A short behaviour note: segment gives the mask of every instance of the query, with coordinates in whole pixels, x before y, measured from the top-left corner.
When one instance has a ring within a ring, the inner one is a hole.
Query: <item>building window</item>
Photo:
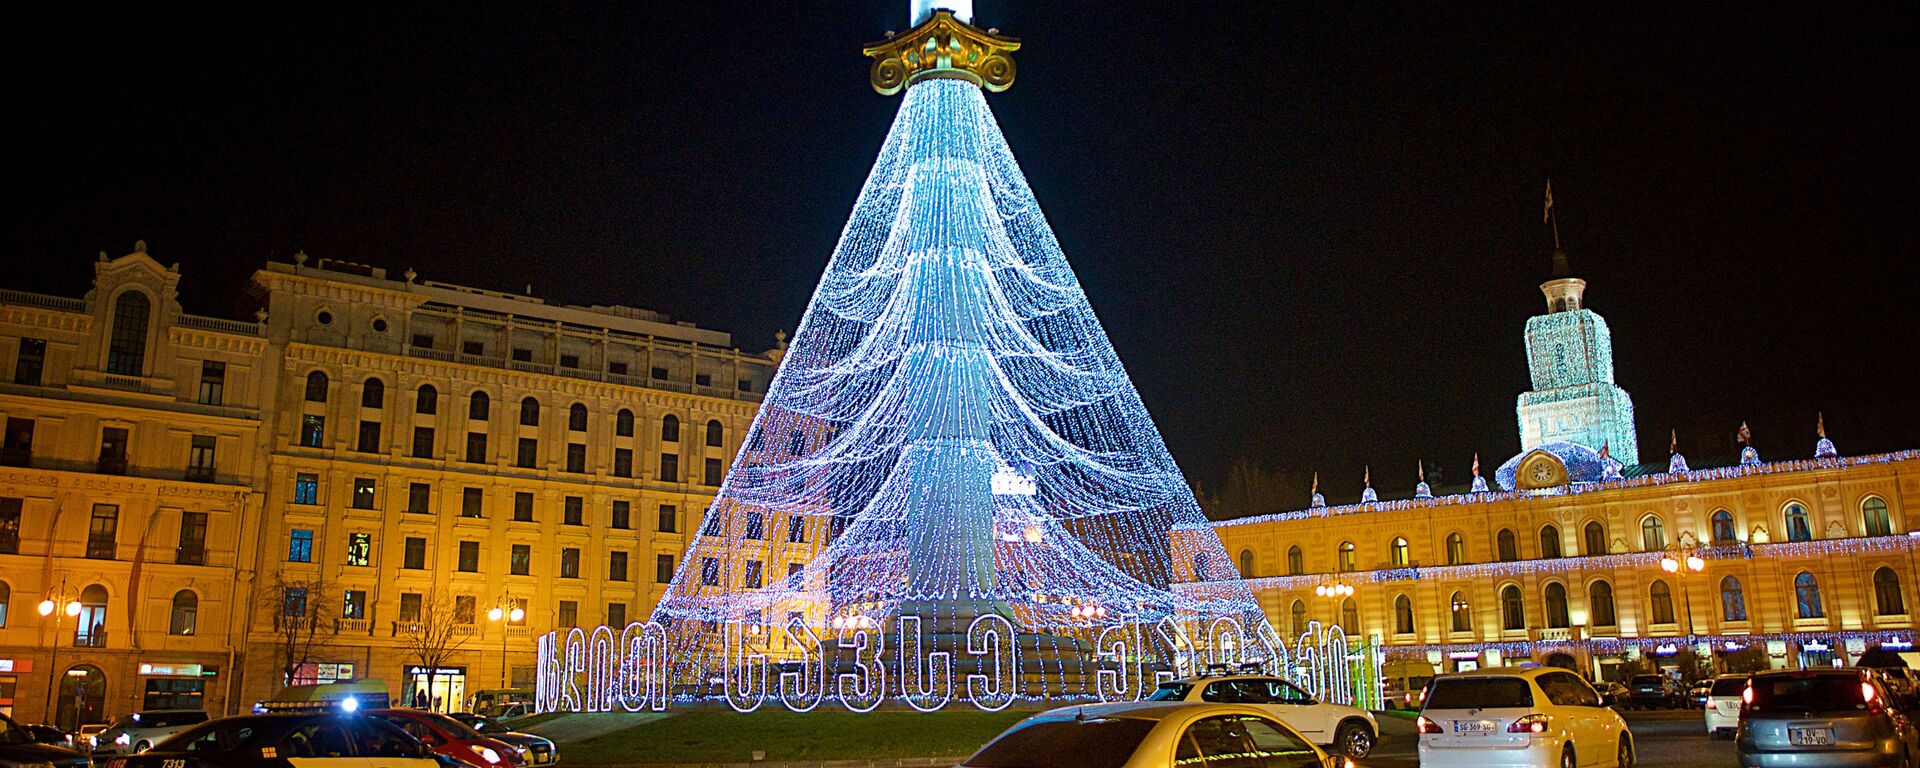
[[[362,590],[344,590],[342,604],[342,618],[348,620],[365,620],[367,603],[366,592]]]
[[[1643,542],[1643,551],[1652,552],[1663,550],[1666,546],[1663,522],[1658,516],[1649,515],[1642,519],[1641,527]]]
[[[485,357],[485,343],[482,341],[472,341],[463,341],[461,347],[462,354],[471,357]]]
[[[559,577],[564,578],[575,579],[579,578],[579,560],[580,550],[576,548],[563,548],[561,552]]]
[[[747,511],[744,516],[744,529],[743,538],[749,540],[764,540],[764,514],[757,511]]]
[[[709,507],[708,514],[704,517],[700,535],[713,537],[722,535],[722,522],[719,516],[713,513],[713,509]]]
[[[528,348],[515,347],[510,350],[510,356],[512,360],[519,362],[531,362],[533,357],[532,350]]]
[[[1547,626],[1551,628],[1566,628],[1570,626],[1568,599],[1565,587],[1561,583],[1554,582],[1546,585],[1544,592],[1544,603],[1546,614]]]
[[[710,447],[724,447],[724,428],[721,422],[717,420],[710,420],[706,426],[706,445]]]
[[[756,589],[763,587],[763,563],[758,560],[749,560],[744,563],[743,572],[743,588]]]
[[[794,456],[798,456],[803,454],[805,450],[805,435],[799,431],[795,431],[790,434],[789,455]]]
[[[362,408],[382,409],[384,402],[384,382],[377,378],[369,378],[363,383],[361,403]]]
[[[657,530],[662,533],[677,533],[677,508],[672,505],[659,505],[658,510]]]
[[[575,526],[584,525],[583,518],[584,498],[577,496],[568,496],[563,498],[563,524]]]
[[[1450,605],[1451,617],[1450,628],[1452,632],[1470,632],[1472,628],[1471,613],[1471,606],[1462,592],[1454,591],[1450,598]]]
[[[630,410],[622,409],[616,413],[616,436],[623,437],[630,437],[634,435],[634,427],[635,421],[633,413]]]
[[[679,421],[676,416],[669,414],[663,417],[661,423],[661,441],[664,443],[674,443],[679,441]]]
[[[1649,594],[1651,605],[1650,620],[1651,624],[1675,624],[1675,616],[1670,588],[1664,580],[1654,580],[1649,589]]]
[[[669,378],[670,374],[668,369],[664,367],[651,367],[650,372],[650,378],[664,380]]]
[[[1794,578],[1794,585],[1796,600],[1797,617],[1801,619],[1815,619],[1824,618],[1824,610],[1817,580],[1810,572],[1801,572]]]
[[[1712,513],[1710,520],[1711,541],[1717,544],[1735,542],[1738,537],[1733,515],[1727,509],[1719,509]]]
[[[22,508],[24,499],[19,498],[0,498],[0,554],[17,554],[19,550]]]
[[[576,354],[563,354],[559,356],[559,364],[561,368],[572,369],[578,369],[580,366],[580,357]]]
[[[296,477],[293,496],[293,503],[297,504],[310,505],[318,504],[318,474],[304,473],[298,473]]]
[[[1359,613],[1356,601],[1350,597],[1342,601],[1339,623],[1343,631],[1351,635],[1357,635],[1359,631]]]
[[[143,370],[150,311],[150,303],[146,295],[138,291],[130,290],[120,294],[115,303],[115,315],[111,333],[107,364],[107,373],[129,376],[141,376]]]
[[[1459,565],[1465,563],[1464,538],[1459,532],[1449,533],[1446,542],[1446,561],[1448,565]]]
[[[1391,543],[1389,548],[1391,563],[1397,567],[1404,567],[1410,565],[1410,548],[1407,540],[1402,537],[1396,537]]]
[[[1395,625],[1395,634],[1412,634],[1414,630],[1414,618],[1411,599],[1403,594],[1396,596],[1394,603]]]
[[[1509,584],[1501,589],[1500,594],[1502,625],[1502,630],[1524,630],[1526,626],[1525,613],[1522,593],[1518,586]]]
[[[509,574],[514,575],[530,575],[530,545],[524,544],[513,544],[510,551],[510,565]]]
[[[416,396],[416,413],[428,415],[437,414],[437,389],[429,384],[423,384],[418,388]]]
[[[1338,546],[1337,557],[1338,569],[1342,572],[1351,572],[1356,570],[1355,545],[1349,541],[1344,541]]]
[[[1518,560],[1517,539],[1512,530],[1503,528],[1498,531],[1496,538],[1496,546],[1497,560],[1505,562]]]
[[[520,407],[519,423],[524,426],[539,426],[540,404],[534,397],[527,397],[522,400]]]
[[[587,446],[579,443],[569,443],[566,450],[565,471],[571,473],[585,473]]]
[[[1743,621],[1747,620],[1742,583],[1735,577],[1730,575],[1723,578],[1720,583],[1720,593],[1723,620],[1728,622]]]
[[[470,420],[485,421],[490,418],[490,398],[485,391],[474,391],[470,396],[468,417]]]
[[[208,519],[206,512],[187,511],[182,513],[181,524],[176,552],[176,564],[200,565],[205,563],[205,547]],[[6,524],[4,513],[0,513],[0,536],[4,536]],[[0,542],[0,552],[7,552],[4,542]],[[17,527],[17,506],[15,519]]]
[[[380,445],[381,423],[376,421],[362,420],[358,424],[356,444],[356,451],[364,453],[380,453]]]
[[[4,443],[0,445],[0,463],[9,466],[28,466],[31,462],[32,446],[35,422],[31,419],[8,417],[6,421]]]
[[[324,448],[325,417],[320,415],[306,414],[302,416],[299,443],[300,447],[317,448]]]
[[[674,557],[669,554],[658,554],[656,558],[656,583],[667,584],[671,582],[674,574]]]
[[[93,584],[83,589],[79,600],[82,608],[75,625],[75,647],[101,648],[106,646],[105,624],[108,607],[108,595],[106,589],[98,584]]]
[[[412,570],[424,570],[426,566],[426,539],[422,537],[406,537],[404,541],[402,568]]]
[[[1561,537],[1559,529],[1552,525],[1545,525],[1540,531],[1540,557],[1545,558],[1558,558],[1562,556]]]
[[[398,611],[398,620],[402,622],[411,623],[420,621],[422,610],[422,595],[418,593],[401,593]]]
[[[701,561],[701,585],[706,586],[718,586],[720,582],[720,566],[717,558],[709,557],[703,557]]]
[[[312,563],[313,531],[308,529],[291,529],[287,561],[297,563]]]
[[[569,407],[569,431],[584,432],[588,427],[588,410],[583,404],[575,403]]]
[[[1288,575],[1295,576],[1304,574],[1304,559],[1303,552],[1299,546],[1295,545],[1290,547],[1286,555],[1287,563]]]
[[[415,348],[430,350],[434,348],[434,337],[430,334],[416,333],[411,335],[411,346]]]
[[[28,386],[39,386],[42,382],[46,341],[41,339],[21,338],[16,360],[15,383]]]
[[[711,386],[711,375],[706,373],[699,373],[695,375],[695,384],[702,387]]]
[[[226,366],[224,362],[213,360],[203,360],[198,392],[198,402],[207,405],[222,405],[224,400],[224,385]]]
[[[1795,502],[1787,505],[1784,512],[1786,533],[1788,541],[1795,542],[1811,541],[1813,537],[1808,513],[1805,507],[1799,503]]]
[[[353,482],[353,491],[350,506],[356,509],[376,509],[375,503],[376,499],[376,487],[374,478],[355,478]]]
[[[662,454],[660,457],[658,479],[663,482],[678,482],[678,457],[674,454]]]
[[[306,401],[322,403],[327,402],[329,382],[328,376],[322,371],[316,370],[310,372],[306,378],[304,395]]]
[[[281,611],[283,617],[297,619],[306,617],[308,610],[308,590],[304,587],[285,587],[282,592]]]
[[[1906,614],[1899,577],[1893,569],[1888,567],[1881,567],[1874,572],[1873,577],[1876,610],[1876,614],[1882,616],[1897,616]]]
[[[461,517],[468,518],[484,518],[484,490],[478,487],[464,487],[462,491]]]
[[[607,604],[607,625],[617,627],[623,627],[627,625],[626,613],[627,605],[622,602],[611,602]]]
[[[469,463],[483,464],[488,462],[487,451],[487,433],[469,432],[466,439],[465,461]]]
[[[355,532],[349,534],[349,539],[346,551],[346,565],[365,567],[371,564],[371,534],[366,532]]]
[[[801,516],[793,516],[788,519],[787,535],[786,539],[788,543],[806,543],[806,537],[805,518]]]
[[[800,583],[794,578],[803,573],[805,568],[804,563],[793,562],[789,562],[787,572],[787,579],[792,582],[796,587]]]
[[[216,438],[208,435],[195,435],[191,437],[189,461],[186,470],[186,479],[203,482],[213,482],[215,475],[215,460]]]
[[[564,627],[574,627],[578,625],[577,602],[570,600],[559,601],[557,616],[557,626]]]
[[[97,471],[104,474],[126,474],[128,466],[128,456],[129,436],[127,428],[104,427],[101,432],[102,436],[100,445]]]
[[[1291,605],[1289,611],[1290,626],[1291,632],[1296,638],[1305,634],[1308,622],[1307,611],[1303,601],[1295,600]]]
[[[1864,529],[1868,536],[1882,536],[1891,535],[1892,527],[1887,503],[1879,497],[1869,497],[1861,503]]]
[[[608,361],[608,370],[611,374],[624,377],[628,375],[629,367],[629,363],[622,361]]]
[[[633,476],[633,450],[628,448],[614,448],[612,474],[616,477],[629,478]]]
[[[622,530],[630,528],[630,501],[616,500],[611,502],[610,529]]]
[[[434,459],[435,428],[427,426],[415,426],[413,432],[412,451],[411,455],[413,458]]]
[[[1603,525],[1597,521],[1590,521],[1584,526],[1583,535],[1585,546],[1585,555],[1603,555],[1608,552],[1607,539]]]
[[[478,562],[480,558],[480,545],[478,541],[459,541],[458,546],[456,570],[469,573],[478,571]]]
[[[723,463],[720,458],[706,458],[704,464],[704,485],[714,487],[720,486],[724,478]]]
[[[628,553],[623,551],[611,551],[609,555],[607,580],[617,582],[623,582],[627,580]]]
[[[195,634],[197,619],[197,597],[192,591],[182,590],[173,595],[170,616],[168,634],[176,636],[189,636]]]
[[[520,468],[535,468],[537,463],[538,447],[538,442],[536,438],[523,437],[518,439],[516,455],[516,466]]]
[[[1617,625],[1614,595],[1610,582],[1599,580],[1589,585],[1589,607],[1593,626],[1608,627]]]
[[[529,492],[516,492],[514,498],[513,520],[521,522],[532,522],[534,518],[533,510],[534,502],[534,495]]]
[[[112,559],[116,558],[117,539],[118,505],[96,504],[92,506],[86,550],[86,557],[97,559]]]

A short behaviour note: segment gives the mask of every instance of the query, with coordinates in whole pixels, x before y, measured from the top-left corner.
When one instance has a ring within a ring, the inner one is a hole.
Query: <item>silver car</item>
[[[135,754],[146,751],[156,744],[175,734],[209,720],[208,714],[200,710],[150,710],[131,713],[110,725],[107,729],[96,736],[95,752],[109,754]]]
[[[1908,766],[1920,755],[1920,733],[1910,719],[1895,706],[1888,691],[1876,676],[1858,668],[1844,669],[1813,669],[1758,673],[1749,680],[1736,736],[1740,765],[1753,767],[1842,768],[1897,765]]]

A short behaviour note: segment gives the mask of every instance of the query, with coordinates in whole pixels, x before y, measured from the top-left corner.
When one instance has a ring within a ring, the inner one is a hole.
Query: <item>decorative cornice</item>
[[[862,53],[874,59],[870,72],[871,84],[881,95],[892,95],[923,79],[936,78],[964,79],[992,93],[1009,89],[1015,77],[1015,65],[1009,54],[1021,48],[1019,40],[998,35],[995,30],[983,30],[958,20],[949,10],[935,10],[929,19],[903,34],[866,46]]]

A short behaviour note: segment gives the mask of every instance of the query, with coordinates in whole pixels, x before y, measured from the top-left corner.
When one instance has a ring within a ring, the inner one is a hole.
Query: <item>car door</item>
[[[379,718],[352,718],[349,726],[353,734],[357,751],[367,768],[436,768],[438,761],[432,758],[432,749],[404,730]]]
[[[1320,761],[1320,754],[1313,745],[1283,726],[1256,715],[1244,714],[1226,714],[1202,718],[1188,725],[1177,742],[1175,764],[1185,767],[1218,768],[1284,768],[1303,765],[1317,765]]]
[[[282,747],[276,750],[279,758],[286,759],[293,768],[368,768],[365,760],[360,757],[345,724],[336,718],[322,717],[309,719],[289,731],[281,740]]]
[[[1317,744],[1330,742],[1337,714],[1332,707],[1323,704],[1301,689],[1289,682],[1277,678],[1260,681],[1264,686],[1267,700],[1264,708]]]

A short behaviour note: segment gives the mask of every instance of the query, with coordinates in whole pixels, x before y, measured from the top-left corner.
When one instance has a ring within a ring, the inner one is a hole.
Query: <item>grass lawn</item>
[[[862,715],[824,707],[802,715],[770,706],[749,714],[706,711],[683,712],[607,733],[578,742],[558,745],[565,764],[589,764],[669,762],[747,762],[756,750],[764,751],[766,760],[815,760],[896,757],[966,756],[1031,711],[948,711],[930,714],[906,711],[879,711]]]

